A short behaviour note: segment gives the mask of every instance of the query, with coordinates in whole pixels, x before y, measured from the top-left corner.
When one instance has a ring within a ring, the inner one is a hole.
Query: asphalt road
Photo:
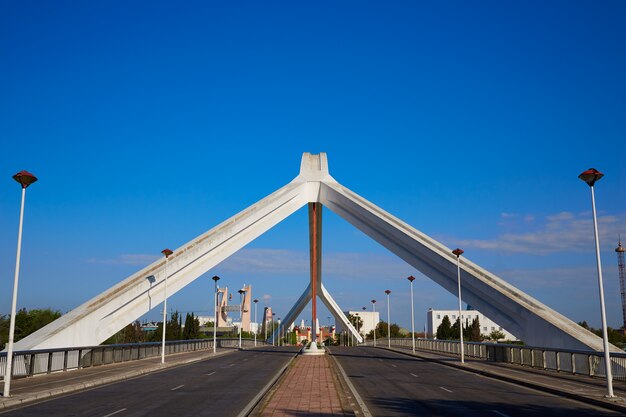
[[[268,348],[248,350],[168,369],[158,372],[34,404],[0,414],[8,416],[88,416],[93,417],[166,416],[217,416],[221,417],[236,416],[295,354],[297,348]]]
[[[491,416],[495,417],[518,416],[617,416],[622,414],[576,401],[460,370],[443,365],[376,348],[364,347],[355,348],[333,347],[331,351],[343,368],[358,392],[374,416]]]

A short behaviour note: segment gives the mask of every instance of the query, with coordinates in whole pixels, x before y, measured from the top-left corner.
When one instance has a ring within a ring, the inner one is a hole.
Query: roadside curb
[[[328,353],[333,371],[340,385],[337,389],[342,389],[346,398],[345,400],[350,402],[350,406],[355,416],[373,417],[367,406],[358,393],[356,389],[349,379],[343,368],[331,352]],[[353,399],[356,403],[352,402]]]
[[[286,363],[263,388],[246,406],[238,415],[238,417],[256,416],[260,415],[269,398],[266,397],[272,390],[275,386],[279,386],[283,379],[288,373],[287,371],[291,366],[300,353],[300,351],[294,353],[293,357]]]
[[[161,364],[156,364],[145,368],[105,377],[52,389],[4,398],[0,397],[0,410],[4,410],[29,403],[38,401],[57,396],[69,394],[80,390],[89,389],[141,376],[149,373],[153,373],[203,360],[214,358],[236,352],[237,348],[220,352],[203,355],[199,357]]]
[[[376,348],[387,350],[403,354],[407,356],[420,358],[427,361],[434,362],[451,367],[469,372],[476,373],[488,377],[519,385],[575,400],[605,408],[626,413],[626,403],[621,404],[617,401],[624,402],[622,398],[616,397],[616,399],[601,398],[597,398],[586,396],[556,388],[552,386],[526,380],[512,376],[507,375],[482,369],[477,369],[467,365],[462,365],[419,355],[418,353],[415,354],[398,349],[377,346]]]

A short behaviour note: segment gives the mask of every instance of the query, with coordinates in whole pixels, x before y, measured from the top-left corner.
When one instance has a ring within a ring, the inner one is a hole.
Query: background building
[[[481,313],[476,310],[462,310],[463,324],[464,327],[466,322],[470,327],[474,318],[478,318],[480,323],[481,335],[488,336],[491,332],[496,330],[502,332],[504,335],[504,340],[518,341],[518,340],[515,336]],[[427,311],[427,331],[428,337],[435,337],[437,330],[443,319],[447,315],[452,325],[456,322],[458,315],[458,310],[433,310],[432,308]]]
[[[362,326],[358,329],[360,334],[365,335],[372,331],[380,321],[380,317],[379,312],[365,311],[347,311],[343,313],[347,316],[351,315],[356,316],[361,318],[362,322]],[[336,332],[340,333],[346,330],[340,323],[336,325],[337,329]]]

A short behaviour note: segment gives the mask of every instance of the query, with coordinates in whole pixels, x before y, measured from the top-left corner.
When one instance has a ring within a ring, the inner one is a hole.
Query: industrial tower
[[[624,256],[624,252],[626,252],[626,248],[621,245],[621,238],[618,242],[618,247],[614,250],[617,254],[618,258],[618,266],[620,283],[621,295],[622,306],[623,320],[623,330],[626,331],[626,276]]]

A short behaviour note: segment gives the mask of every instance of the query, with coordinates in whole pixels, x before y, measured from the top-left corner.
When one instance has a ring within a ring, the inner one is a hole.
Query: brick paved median
[[[352,416],[352,412],[344,412],[341,402],[327,355],[319,356],[299,356],[269,400],[261,413],[262,416],[269,417],[298,416],[302,415],[311,416]]]

